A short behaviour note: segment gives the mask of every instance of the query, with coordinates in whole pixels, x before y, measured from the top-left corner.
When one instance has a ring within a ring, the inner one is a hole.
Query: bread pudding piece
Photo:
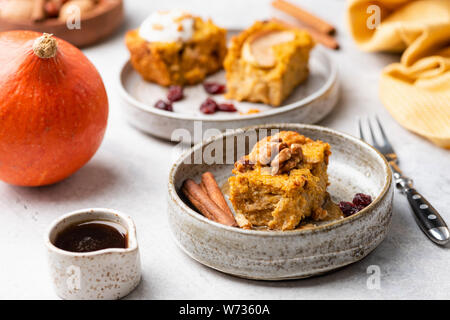
[[[237,36],[232,38],[231,45],[224,62],[226,73],[227,89],[226,98],[241,101],[260,102],[276,106],[280,106],[284,99],[290,95],[294,88],[307,79],[309,54],[314,44],[312,38],[307,32],[289,28],[275,22],[256,22],[254,25]]]
[[[183,11],[177,10],[173,11],[160,11],[153,14],[143,23],[139,29],[129,31],[126,35],[125,41],[130,52],[132,65],[136,71],[140,73],[145,80],[157,83],[164,86],[177,85],[192,85],[203,81],[206,76],[221,69],[226,52],[226,30],[215,25],[211,20],[205,21],[198,17],[194,17]]]
[[[313,140],[293,131],[282,131],[277,134],[260,140],[254,147],[250,153],[235,163],[234,176],[229,178],[230,198],[236,213],[236,220],[240,227],[245,228],[264,226],[270,229],[287,230],[296,228],[303,219],[310,217],[314,220],[324,220],[328,212],[322,207],[329,198],[326,190],[328,183],[327,168],[329,155],[331,154],[329,144]]]

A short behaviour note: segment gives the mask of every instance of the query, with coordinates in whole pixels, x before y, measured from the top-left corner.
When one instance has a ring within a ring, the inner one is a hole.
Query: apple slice
[[[295,34],[291,31],[275,31],[263,31],[255,34],[249,37],[245,42],[242,48],[242,55],[244,60],[255,65],[259,67],[268,68],[275,66],[275,57],[272,48],[276,45],[292,41],[295,39]]]

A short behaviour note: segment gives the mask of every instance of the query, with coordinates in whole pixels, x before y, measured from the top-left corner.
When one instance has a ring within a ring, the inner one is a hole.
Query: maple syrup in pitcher
[[[128,244],[127,229],[118,223],[107,220],[90,220],[72,224],[59,233],[54,241],[54,245],[60,249],[72,252],[89,252],[112,248],[127,248]]]

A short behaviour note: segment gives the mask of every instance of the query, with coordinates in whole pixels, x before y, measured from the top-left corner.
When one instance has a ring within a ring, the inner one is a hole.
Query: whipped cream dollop
[[[194,31],[194,19],[192,15],[185,11],[181,10],[173,10],[169,11],[157,11],[151,14],[141,25],[139,29],[139,36],[150,42],[166,42],[187,41],[192,38]]]

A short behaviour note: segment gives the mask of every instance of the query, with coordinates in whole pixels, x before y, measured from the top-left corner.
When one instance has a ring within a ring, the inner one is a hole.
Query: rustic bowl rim
[[[392,173],[389,164],[382,154],[376,149],[362,140],[351,135],[326,127],[316,125],[304,124],[276,123],[274,124],[267,124],[251,126],[243,128],[235,129],[216,135],[196,144],[191,148],[182,154],[172,166],[169,173],[168,192],[169,200],[174,204],[184,213],[202,223],[208,224],[216,228],[249,236],[272,237],[288,237],[306,235],[331,230],[354,221],[368,214],[372,213],[372,209],[376,207],[388,194],[392,181]],[[286,129],[288,128],[300,130],[307,129],[325,132],[349,140],[358,144],[367,149],[374,151],[378,158],[384,164],[385,181],[382,191],[378,194],[371,204],[362,210],[348,217],[309,229],[298,229],[282,231],[272,230],[248,230],[224,225],[208,219],[199,213],[190,208],[179,196],[175,187],[175,175],[178,169],[185,159],[197,150],[211,143],[216,140],[222,139],[225,137],[244,133],[249,130],[270,129]]]
[[[185,114],[176,113],[159,110],[139,101],[129,94],[124,85],[124,74],[126,70],[130,68],[134,70],[131,64],[131,60],[128,58],[125,63],[123,63],[119,73],[118,85],[119,91],[119,95],[132,106],[142,111],[160,116],[177,120],[183,120],[209,122],[224,122],[239,121],[257,119],[263,119],[266,117],[283,114],[293,110],[303,108],[320,98],[335,85],[338,85],[338,70],[337,63],[331,58],[330,54],[320,47],[313,48],[320,55],[326,59],[329,65],[329,75],[325,82],[317,91],[307,96],[289,104],[259,113],[254,114],[240,115],[239,118],[228,118],[214,119],[205,115],[196,116]]]

